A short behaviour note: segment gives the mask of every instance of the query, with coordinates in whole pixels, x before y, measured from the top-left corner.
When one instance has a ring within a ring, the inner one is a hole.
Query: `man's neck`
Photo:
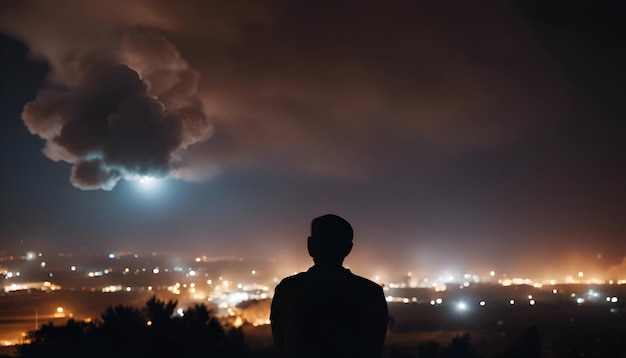
[[[325,270],[332,270],[343,269],[342,263],[332,262],[316,261],[314,267]]]

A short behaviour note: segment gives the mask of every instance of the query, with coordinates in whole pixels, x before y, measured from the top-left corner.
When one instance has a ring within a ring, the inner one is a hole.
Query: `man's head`
[[[311,224],[311,235],[308,239],[308,247],[309,255],[313,258],[315,263],[342,264],[343,260],[350,252],[352,248],[353,231],[351,225],[344,219],[336,215],[328,214],[314,219]]]

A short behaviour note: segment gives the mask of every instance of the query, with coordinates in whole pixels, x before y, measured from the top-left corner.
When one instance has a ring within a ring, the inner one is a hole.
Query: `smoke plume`
[[[197,91],[199,72],[191,68],[172,44],[162,36],[148,30],[137,29],[117,35],[106,45],[86,51],[71,53],[66,63],[72,65],[64,69],[64,85],[60,88],[41,90],[34,101],[25,106],[22,117],[30,132],[37,135],[46,141],[43,152],[49,159],[73,164],[70,181],[75,187],[85,190],[101,189],[112,190],[121,178],[130,180],[143,177],[163,178],[181,165],[185,151],[189,146],[207,140],[212,133],[212,127]]]

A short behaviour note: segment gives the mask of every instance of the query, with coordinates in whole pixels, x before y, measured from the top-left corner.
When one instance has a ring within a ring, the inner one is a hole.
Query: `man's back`
[[[277,287],[272,305],[272,330],[276,344],[286,357],[381,357],[388,319],[387,307],[382,288],[374,282],[353,274],[348,270],[341,267],[327,267],[316,265],[307,271],[284,279]]]

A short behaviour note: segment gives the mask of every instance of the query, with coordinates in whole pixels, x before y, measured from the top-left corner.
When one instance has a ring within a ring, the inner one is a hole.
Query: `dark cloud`
[[[545,128],[566,113],[568,99],[524,23],[510,4],[430,4],[419,2],[380,5],[376,2],[317,2],[304,5],[275,1],[253,3],[188,1],[183,3],[131,1],[111,5],[105,2],[77,3],[61,8],[39,1],[34,9],[16,9],[24,19],[30,20],[31,26],[7,18],[8,27],[28,40],[36,51],[50,59],[58,76],[71,83],[85,58],[101,57],[103,52],[122,54],[120,62],[139,72],[142,79],[151,84],[150,93],[162,101],[181,92],[180,86],[170,86],[166,93],[160,87],[170,85],[170,76],[153,66],[165,66],[169,72],[181,61],[177,47],[202,75],[198,90],[217,131],[214,142],[192,147],[184,161],[180,162],[173,175],[182,178],[203,178],[219,167],[264,162],[273,166],[333,177],[363,177],[379,171],[396,161],[391,157],[399,145],[417,156],[427,151],[445,155],[458,155],[519,140],[537,128]],[[128,28],[140,26],[158,30],[163,36],[122,35]],[[191,73],[177,72],[178,81],[191,83],[199,79]],[[96,52],[86,38],[101,45]],[[182,127],[192,129],[191,121]]]
[[[196,92],[199,74],[188,66],[174,46],[163,37],[149,30],[126,30],[119,38],[119,46],[111,48],[96,48],[83,54],[77,61],[76,72],[65,88],[56,90],[47,89],[42,91],[36,100],[26,105],[22,116],[29,130],[47,141],[43,152],[52,160],[61,160],[76,165],[72,170],[71,181],[74,186],[83,189],[100,189],[111,190],[120,178],[133,179],[145,176],[154,177],[165,177],[178,167],[188,146],[206,140],[213,131],[202,102]]]

